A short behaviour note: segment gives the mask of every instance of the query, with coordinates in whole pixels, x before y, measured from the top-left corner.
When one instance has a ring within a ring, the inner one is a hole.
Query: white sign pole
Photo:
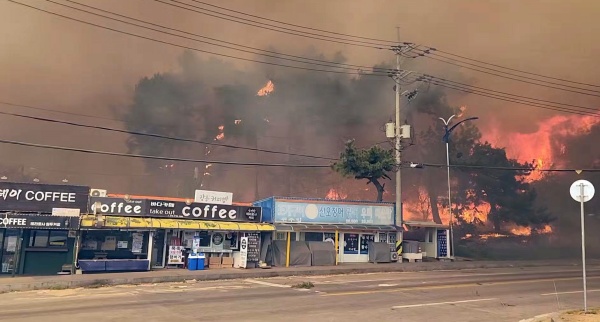
[[[594,187],[589,181],[585,180],[578,180],[572,184],[570,189],[570,193],[573,199],[580,202],[581,230],[582,261],[583,284],[584,306],[584,312],[587,312],[587,289],[586,266],[585,239],[585,220],[584,203],[592,199],[594,195],[595,191]]]
[[[584,208],[585,184],[580,182],[580,195],[581,229],[581,236],[582,258],[583,284],[584,306],[584,312],[587,312],[587,287],[586,268],[586,264],[585,241],[585,221]]]

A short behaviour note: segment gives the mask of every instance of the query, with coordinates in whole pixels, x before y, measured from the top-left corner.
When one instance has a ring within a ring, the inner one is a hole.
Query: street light
[[[446,120],[443,118],[439,118],[444,124],[444,129],[445,133],[443,137],[443,141],[446,146],[447,175],[448,193],[448,205],[450,217],[449,225],[450,227],[450,256],[453,257],[454,253],[454,245],[453,222],[453,218],[451,200],[451,192],[450,173],[449,150],[449,143],[450,135],[456,127],[464,122],[472,120],[477,120],[479,117],[473,117],[465,119],[455,124],[449,128],[449,124],[451,120],[456,116],[452,115]]]

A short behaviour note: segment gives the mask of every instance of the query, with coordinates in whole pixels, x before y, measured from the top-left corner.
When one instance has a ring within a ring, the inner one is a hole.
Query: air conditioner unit
[[[390,253],[390,258],[392,262],[397,262],[399,257],[397,251],[396,253],[395,251]]]
[[[107,195],[107,190],[101,189],[91,189],[90,192],[90,196],[95,197],[106,197]]]

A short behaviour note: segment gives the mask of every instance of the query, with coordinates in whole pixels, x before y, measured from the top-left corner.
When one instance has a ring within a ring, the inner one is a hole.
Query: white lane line
[[[497,298],[489,298],[485,299],[479,299],[467,300],[455,301],[447,302],[427,303],[409,305],[397,306],[393,306],[392,309],[412,308],[415,307],[433,306],[442,305],[455,304],[466,303],[475,302],[488,301],[497,300]]]
[[[556,293],[556,292],[540,294],[542,296],[558,295],[563,294],[572,294],[583,293],[583,291],[581,289],[580,291],[576,291],[560,292]],[[587,290],[588,294],[590,292],[600,292],[600,289],[597,289],[593,290]]]
[[[271,283],[263,281],[255,280],[251,279],[247,279],[244,281],[251,283],[267,286],[273,287],[284,288],[289,288],[292,286],[290,285],[286,285]]]

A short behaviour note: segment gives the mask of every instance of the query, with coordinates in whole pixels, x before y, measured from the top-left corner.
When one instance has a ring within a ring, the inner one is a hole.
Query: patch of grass
[[[292,284],[292,288],[303,289],[310,289],[314,287],[315,286],[312,282],[308,281],[309,282],[304,282],[293,285]]]
[[[566,315],[585,315],[583,314],[590,315],[596,315],[600,314],[600,309],[588,309],[588,311],[584,313],[584,311],[582,310],[571,310],[564,313]]]
[[[53,285],[47,288],[50,290],[64,290],[70,288],[66,285]]]

